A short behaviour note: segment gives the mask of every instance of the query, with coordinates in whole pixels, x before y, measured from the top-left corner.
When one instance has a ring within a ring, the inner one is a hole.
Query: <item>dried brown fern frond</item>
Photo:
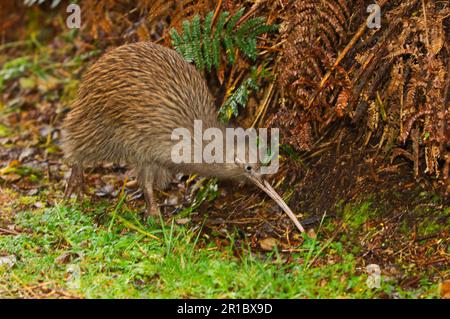
[[[203,16],[208,12],[215,9],[215,1],[205,0],[184,0],[180,1],[176,1],[176,9],[173,16],[171,16],[171,26],[176,28],[180,26],[183,20],[189,20],[196,14]]]
[[[320,82],[326,72],[333,65],[338,54],[338,49],[349,36],[349,27],[350,13],[354,9],[351,2],[339,0],[321,1],[307,0],[309,1],[292,1],[285,8],[286,15],[281,28],[285,43],[280,61],[278,65],[279,71],[279,84],[283,87],[287,87],[288,97],[296,103],[295,117],[299,120],[289,131],[300,132],[306,127],[311,128],[309,121],[322,122],[318,130],[328,125],[335,116],[342,117],[346,109],[352,86],[347,76],[343,76],[346,72],[339,72],[330,79],[330,87],[339,88],[340,94],[335,94],[328,88],[320,94],[315,105],[308,107],[308,102],[312,94],[318,90]],[[285,134],[284,142],[291,144],[300,149],[308,149],[312,146],[307,144],[313,141],[310,128],[307,134],[308,138],[299,139],[291,134]],[[279,117],[277,124],[283,127],[283,117]],[[337,107],[332,107],[332,103],[337,103]],[[332,108],[332,115],[328,110]]]
[[[155,38],[150,38],[150,34],[158,34],[162,36],[165,30],[160,29],[167,29],[170,22],[169,18],[179,12],[189,11],[183,6],[187,6],[193,1],[183,0],[179,1],[173,0],[139,0],[134,3],[124,0],[101,0],[97,1],[85,1],[80,3],[81,9],[83,13],[83,27],[84,34],[88,34],[95,39],[101,39],[107,46],[111,41],[115,44],[122,42],[132,42],[140,40],[159,40]],[[158,32],[151,32],[156,30]]]
[[[290,101],[279,113],[279,119],[296,117],[298,123],[286,126],[292,131],[296,125],[303,128],[309,122],[313,129],[310,141],[320,138],[330,125],[347,117],[359,128],[361,138],[360,142],[363,147],[375,146],[384,152],[386,157],[409,154],[408,158],[414,162],[413,169],[416,175],[421,171],[440,177],[447,183],[450,139],[449,127],[450,123],[449,84],[450,3],[434,0],[381,1],[384,5],[382,9],[382,27],[378,29],[367,28],[367,6],[372,1],[357,1],[343,0],[317,1],[309,0],[289,3],[282,31],[285,42],[278,67],[280,87],[284,89]],[[300,150],[306,148],[295,138],[288,138],[283,140]],[[399,152],[400,146],[405,152]]]

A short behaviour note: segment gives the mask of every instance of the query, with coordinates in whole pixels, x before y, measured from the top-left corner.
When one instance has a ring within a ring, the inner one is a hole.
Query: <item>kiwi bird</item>
[[[250,181],[268,194],[289,216],[302,233],[303,228],[288,206],[257,170],[259,164],[246,162],[244,158],[236,158],[236,162],[216,163],[173,163],[171,152],[174,142],[171,137],[175,128],[183,128],[193,132],[194,128],[194,121],[202,120],[202,129],[212,128],[227,129],[218,121],[216,107],[204,79],[194,66],[188,63],[174,50],[149,42],[139,42],[118,47],[103,55],[84,73],[75,99],[62,125],[62,146],[65,157],[72,169],[66,190],[65,196],[69,196],[76,190],[80,197],[83,187],[83,166],[105,162],[125,163],[134,170],[146,202],[146,216],[159,214],[154,197],[154,188],[165,189],[175,173],[196,174],[207,177],[214,177],[239,181]]]

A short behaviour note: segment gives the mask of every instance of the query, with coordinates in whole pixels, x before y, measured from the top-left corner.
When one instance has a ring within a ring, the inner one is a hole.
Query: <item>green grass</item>
[[[62,290],[74,296],[92,298],[337,298],[341,297],[360,298],[378,297],[382,292],[403,297],[434,296],[435,286],[425,281],[420,290],[404,291],[396,287],[393,282],[383,281],[380,289],[369,289],[366,284],[367,275],[358,270],[356,258],[339,242],[307,238],[297,253],[286,255],[276,251],[268,254],[252,252],[246,246],[238,248],[231,235],[228,244],[219,249],[213,240],[205,238],[199,230],[173,224],[163,225],[150,221],[148,225],[142,225],[134,213],[121,208],[120,203],[112,214],[106,214],[104,207],[99,207],[96,212],[85,213],[78,207],[60,206],[28,212],[19,213],[16,217],[16,225],[24,231],[17,235],[0,235],[0,256],[14,255],[17,262],[10,268],[5,264],[0,267],[0,297],[14,297],[40,284],[47,283],[47,289]],[[328,260],[328,256],[334,256],[335,262],[312,263],[315,258]],[[233,247],[243,252],[241,257],[235,257]]]

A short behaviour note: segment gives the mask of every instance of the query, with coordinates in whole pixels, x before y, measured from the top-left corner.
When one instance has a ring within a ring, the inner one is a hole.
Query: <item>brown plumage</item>
[[[256,172],[256,166],[243,163],[183,164],[174,164],[171,158],[171,150],[175,142],[171,140],[172,131],[177,128],[185,128],[193,132],[194,120],[202,120],[204,130],[210,127],[225,129],[218,121],[213,99],[201,74],[173,50],[150,42],[140,42],[116,48],[102,56],[84,75],[76,98],[63,124],[63,148],[66,158],[72,165],[72,173],[65,195],[70,195],[76,186],[81,191],[83,165],[94,165],[100,162],[126,163],[135,170],[139,184],[143,189],[147,205],[147,213],[156,215],[157,211],[153,198],[153,186],[162,189],[167,186],[174,173],[181,172],[187,174],[195,173],[204,176],[213,176],[221,178],[232,178],[245,180],[251,174],[257,181],[258,186],[264,189],[265,183]]]

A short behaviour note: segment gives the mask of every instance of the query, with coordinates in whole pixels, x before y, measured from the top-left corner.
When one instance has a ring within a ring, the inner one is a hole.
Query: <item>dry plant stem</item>
[[[363,23],[358,30],[351,40],[344,49],[338,57],[332,67],[325,75],[322,80],[318,89],[311,98],[308,104],[309,109],[323,88],[327,83],[331,75],[350,50],[351,50],[367,29],[367,23]],[[378,3],[379,7],[383,7],[388,0],[383,0]]]
[[[256,126],[257,123],[263,119],[264,115],[265,114],[270,100],[273,95],[274,82],[271,82],[269,86],[265,93],[264,99],[262,103],[259,105],[257,113],[254,121],[251,126],[252,128]]]
[[[219,14],[222,3],[223,0],[219,0],[215,10],[212,22],[213,26],[214,25],[217,18]]]
[[[16,231],[11,230],[3,228],[0,228],[0,233],[2,233],[14,235],[19,235],[20,233]]]
[[[425,35],[427,48],[431,47],[430,46],[429,34],[427,18],[426,5],[425,0],[422,0],[422,7],[424,16],[425,32],[426,30]]]
[[[413,129],[411,132],[411,135],[413,143],[413,148],[414,166],[414,175],[417,177],[419,174],[419,133],[417,129]]]
[[[267,0],[256,0],[256,1],[253,5],[248,12],[241,17],[236,24],[236,26],[238,26],[242,23],[246,21],[251,15],[255,13],[262,3],[266,1]]]

